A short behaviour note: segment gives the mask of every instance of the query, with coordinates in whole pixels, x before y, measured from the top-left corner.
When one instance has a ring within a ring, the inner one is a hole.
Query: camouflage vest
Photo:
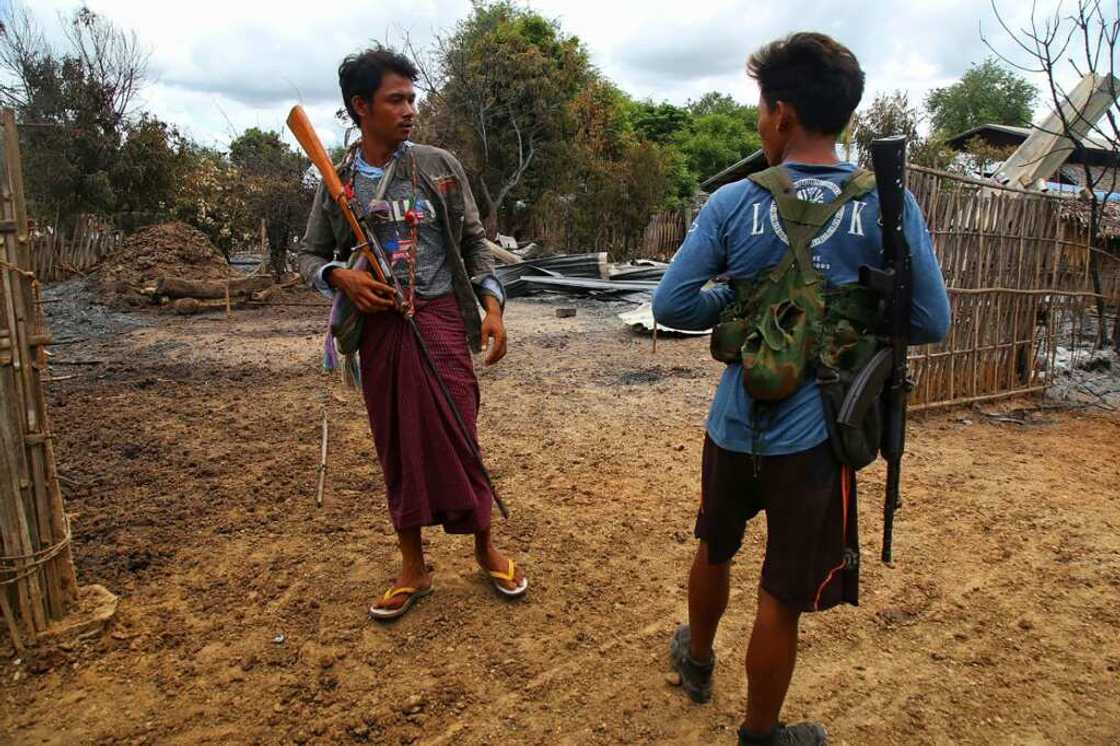
[[[809,249],[814,236],[849,202],[875,189],[873,174],[859,169],[846,181],[839,195],[831,203],[814,203],[797,199],[787,170],[779,165],[749,177],[772,194],[790,247],[779,264],[748,280],[735,280],[736,301],[724,310],[711,338],[712,357],[726,363],[742,362],[744,385],[753,400],[772,403],[789,397],[801,386],[810,368],[820,364],[832,368],[857,369],[875,352],[878,343],[871,332],[878,306],[871,292],[856,284],[826,290],[823,277],[813,268]]]

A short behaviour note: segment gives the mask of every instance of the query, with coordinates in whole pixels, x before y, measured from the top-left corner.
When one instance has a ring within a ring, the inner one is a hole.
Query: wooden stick
[[[971,387],[969,390],[972,396],[978,396],[979,380],[979,374],[981,363],[979,351],[980,343],[981,313],[980,309],[981,307],[978,303],[974,308],[974,314],[972,319],[973,329],[973,343],[972,352],[973,366]]]
[[[328,439],[328,419],[326,403],[322,403],[322,423],[321,446],[321,458],[319,466],[319,475],[316,505],[321,508],[323,503],[323,497],[327,467]]]
[[[0,610],[3,613],[13,645],[17,653],[22,655],[26,649],[23,644],[18,625],[8,597],[7,589],[0,586]]]
[[[1001,287],[989,287],[963,288],[953,287],[946,289],[950,295],[1008,294],[1039,296],[1054,296],[1088,298],[1105,298],[1108,296],[1087,291],[1069,291],[1045,289],[1025,289]]]
[[[270,259],[267,240],[266,222],[264,218],[260,219],[260,243],[259,248],[261,261],[254,273],[263,273],[262,269],[270,265]]]
[[[248,299],[245,304],[256,307],[263,306],[294,307],[311,307],[324,309],[328,309],[331,307],[329,303],[310,303],[288,302],[279,302],[267,300]]]
[[[4,468],[0,470],[3,479],[0,489],[0,542],[10,554],[27,554],[34,551],[24,508],[24,492],[30,481],[27,473],[26,452],[21,441],[23,433],[22,420],[18,401],[21,395],[18,375],[15,370],[1,370],[0,375],[0,401],[6,405],[0,412],[0,461]],[[0,266],[0,321],[4,326],[4,340],[12,351],[12,362],[22,365],[23,353],[21,348],[14,344],[17,321],[12,302],[17,275],[6,266]],[[39,577],[30,577],[15,583],[14,591],[21,617],[31,634],[45,626],[41,596],[38,585]],[[10,191],[4,175],[6,163],[0,162],[0,188],[5,215],[10,201]],[[5,235],[0,247],[0,259],[6,259],[9,235]],[[0,161],[4,152],[0,148]],[[0,593],[7,593],[6,589],[0,589]]]
[[[908,163],[907,170],[933,175],[939,179],[980,187],[987,190],[1009,193],[1014,195],[1032,198],[1054,200],[1068,199],[1067,197],[1041,192],[1023,190],[1005,186],[998,183],[941,171]]]
[[[1019,318],[1022,312],[1024,298],[1019,297],[1013,297],[1009,310],[1012,333],[1011,339],[1012,343],[1011,349],[1008,354],[1006,388],[1012,390],[1015,386],[1015,379],[1018,367],[1019,347]]]
[[[962,398],[950,401],[937,402],[917,405],[907,408],[913,411],[919,411],[951,407],[985,401],[991,401],[1029,395],[1044,392],[1048,386],[1034,386],[1015,390]]]

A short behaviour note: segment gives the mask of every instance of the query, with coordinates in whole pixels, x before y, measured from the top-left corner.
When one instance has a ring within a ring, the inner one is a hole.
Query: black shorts
[[[827,442],[804,452],[779,456],[756,456],[722,449],[706,436],[703,454],[702,477],[702,504],[696,521],[695,536],[707,544],[709,563],[722,564],[733,558],[741,546],[747,522],[762,510],[767,514],[767,539],[760,584],[765,591],[788,607],[800,611],[820,611],[845,602],[858,606],[858,572],[859,556],[855,474],[851,468],[840,465]]]

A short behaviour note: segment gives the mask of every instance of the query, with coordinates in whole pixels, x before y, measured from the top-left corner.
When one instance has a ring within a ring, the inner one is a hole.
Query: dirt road
[[[74,525],[79,580],[104,584],[123,598],[111,633],[16,662],[0,637],[0,743],[342,743],[507,744],[732,743],[746,692],[741,663],[754,604],[763,526],[754,525],[735,569],[731,610],[720,630],[715,701],[698,707],[665,683],[667,637],[685,614],[684,578],[692,550],[703,417],[720,366],[706,357],[706,339],[662,339],[656,353],[612,318],[617,309],[585,303],[573,319],[557,319],[550,303],[521,301],[509,307],[510,354],[498,367],[481,371],[483,444],[498,486],[514,511],[499,539],[526,567],[533,583],[528,600],[511,604],[495,596],[473,565],[469,540],[429,530],[426,540],[438,590],[396,625],[375,626],[363,611],[394,574],[395,547],[364,415],[357,396],[330,383],[331,451],[325,506],[314,507],[321,403],[329,382],[319,370],[323,308],[286,307],[238,312],[234,319],[145,317],[140,325],[98,323],[88,342],[56,348],[55,361],[103,360],[65,370],[76,377],[53,385],[50,402]],[[1115,415],[1045,411],[1018,425],[966,410],[915,417],[905,461],[905,509],[897,516],[895,569],[878,564],[882,468],[862,474],[863,604],[804,619],[802,655],[784,715],[822,719],[838,744],[1105,744],[1120,741],[1120,424]]]

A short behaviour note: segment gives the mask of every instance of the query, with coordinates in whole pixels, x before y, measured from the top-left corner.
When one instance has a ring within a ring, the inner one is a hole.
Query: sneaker
[[[787,725],[780,723],[768,733],[760,734],[741,728],[739,732],[739,746],[827,746],[827,732],[822,724],[814,722],[802,722],[791,725]]]
[[[714,652],[709,662],[700,662],[693,659],[690,653],[690,629],[686,624],[678,627],[670,643],[670,655],[673,667],[680,675],[682,687],[694,702],[702,704],[707,702],[711,699],[712,676],[716,660]]]

